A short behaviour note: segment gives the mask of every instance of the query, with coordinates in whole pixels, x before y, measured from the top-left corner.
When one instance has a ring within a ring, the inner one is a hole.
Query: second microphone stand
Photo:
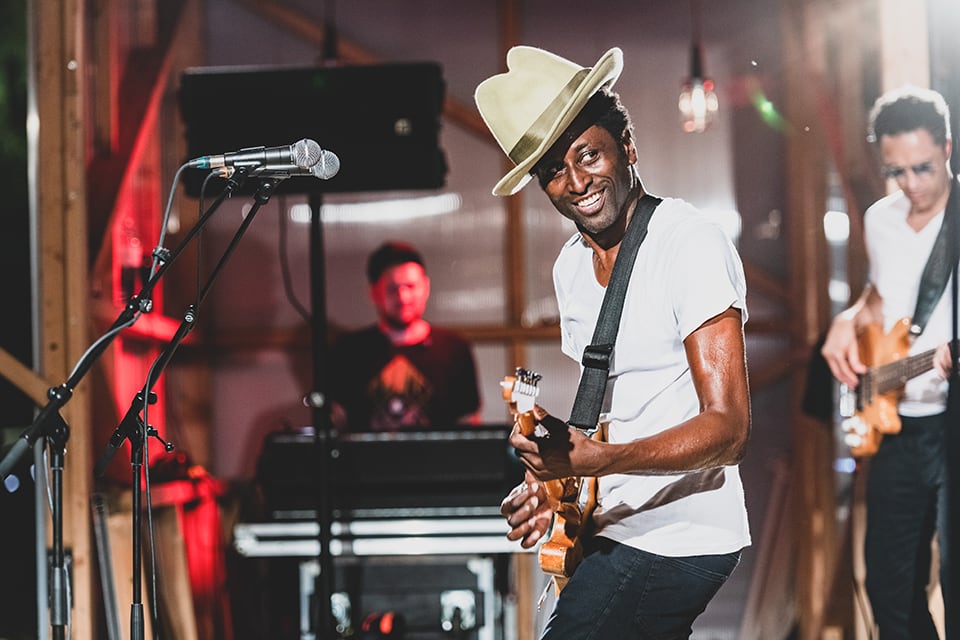
[[[254,203],[198,295],[196,304],[188,308],[178,329],[166,345],[150,369],[145,384],[136,395],[127,413],[114,432],[95,469],[95,475],[102,476],[113,457],[125,440],[129,440],[131,448],[132,492],[133,598],[130,615],[130,640],[144,640],[145,622],[141,588],[142,570],[141,548],[143,472],[147,437],[152,436],[161,441],[167,451],[171,451],[174,446],[162,440],[147,419],[147,407],[156,400],[152,388],[180,345],[195,325],[197,317],[197,309],[259,210],[269,199],[282,178],[272,177],[263,179],[254,196]]]

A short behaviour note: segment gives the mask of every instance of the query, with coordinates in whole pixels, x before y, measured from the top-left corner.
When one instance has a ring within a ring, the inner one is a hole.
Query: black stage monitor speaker
[[[295,193],[322,192],[326,193],[440,188],[444,185],[447,167],[438,139],[445,89],[440,66],[435,63],[402,63],[380,65],[264,68],[236,67],[194,68],[182,73],[179,97],[190,158],[227,153],[253,147],[286,146],[306,137],[338,156],[341,168],[335,177],[325,181],[312,176],[287,178],[276,192]],[[184,173],[187,194],[197,197],[207,170],[192,169]],[[243,191],[252,192],[259,180],[249,180]],[[224,182],[209,186],[214,195]]]

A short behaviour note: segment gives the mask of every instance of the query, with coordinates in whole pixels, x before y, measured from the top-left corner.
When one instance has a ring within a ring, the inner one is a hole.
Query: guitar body
[[[897,322],[888,334],[883,334],[879,325],[870,324],[861,336],[859,341],[861,357],[866,353],[868,360],[864,362],[870,368],[906,359],[910,347],[909,320],[905,318]],[[862,418],[883,434],[899,433],[902,425],[896,408],[903,393],[903,387],[901,386],[887,392],[877,392],[873,389],[864,389],[862,393],[863,401],[861,411]]]
[[[597,503],[596,488],[596,477],[568,477],[543,482],[549,505],[554,514],[549,537],[541,545],[538,552],[539,565],[542,571],[554,578],[557,594],[564,587],[583,557],[581,538],[589,533],[588,529],[591,515]],[[520,433],[528,437],[538,436],[537,422],[533,414],[533,402],[537,393],[536,386],[540,376],[518,368],[516,376],[506,376],[501,384],[504,398],[510,409]],[[603,430],[598,428],[592,437],[602,440]]]
[[[581,541],[588,533],[590,518],[596,505],[596,478],[586,478],[573,477],[547,483],[560,483],[561,494],[554,510],[554,517],[549,538],[542,543],[539,549],[538,558],[541,570],[554,578],[557,593],[563,588],[583,558],[583,550]]]
[[[903,392],[903,383],[888,389],[889,384],[885,384],[875,372],[883,369],[885,365],[892,365],[906,360],[910,345],[910,319],[904,318],[898,321],[886,335],[878,324],[872,323],[866,327],[858,338],[859,353],[862,361],[869,369],[868,373],[863,375],[855,392],[856,400],[856,409],[853,416],[843,421],[843,430],[847,434],[845,438],[854,457],[867,457],[876,453],[884,434],[894,434],[900,431],[901,423],[898,413],[898,404]],[[913,375],[921,373],[929,368],[924,368]],[[901,375],[904,384],[907,377]]]

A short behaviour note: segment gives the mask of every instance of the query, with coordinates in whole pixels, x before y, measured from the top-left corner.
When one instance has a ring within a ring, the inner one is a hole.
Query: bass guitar
[[[569,477],[542,482],[545,489],[550,507],[554,514],[549,536],[541,545],[538,551],[540,569],[553,578],[556,592],[559,593],[573,574],[583,555],[581,539],[588,531],[591,514],[596,505],[596,477]],[[515,375],[505,377],[501,383],[503,395],[520,433],[528,437],[544,437],[548,435],[543,426],[538,424],[533,412],[539,389],[540,374],[517,367]],[[592,437],[602,438],[602,429],[597,429]]]
[[[873,323],[867,326],[857,340],[861,360],[869,369],[859,377],[859,382],[855,390],[841,385],[840,403],[841,427],[845,442],[855,458],[871,457],[878,449],[883,435],[898,433],[902,427],[897,408],[906,382],[934,368],[935,348],[912,356],[907,356],[910,345],[910,318],[902,318],[885,335],[879,324]]]

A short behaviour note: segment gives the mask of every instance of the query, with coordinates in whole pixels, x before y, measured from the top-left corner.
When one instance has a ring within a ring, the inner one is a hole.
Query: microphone
[[[340,168],[340,159],[336,154],[328,150],[321,149],[319,159],[315,164],[311,166],[311,172],[315,177],[326,180],[336,176]]]
[[[339,158],[332,152],[322,149],[320,158],[313,166],[303,167],[290,164],[270,164],[254,167],[250,172],[249,176],[263,178],[272,177],[281,179],[290,177],[301,176],[314,177],[325,180],[332,178],[338,173],[340,166]],[[227,167],[222,169],[231,175],[235,171],[235,167]]]
[[[209,169],[224,167],[262,167],[267,168],[272,166],[287,167],[292,166],[307,170],[322,161],[325,152],[316,141],[306,139],[302,139],[290,145],[266,148],[262,146],[242,149],[238,151],[217,155],[202,156],[189,161],[186,166],[190,168]]]

